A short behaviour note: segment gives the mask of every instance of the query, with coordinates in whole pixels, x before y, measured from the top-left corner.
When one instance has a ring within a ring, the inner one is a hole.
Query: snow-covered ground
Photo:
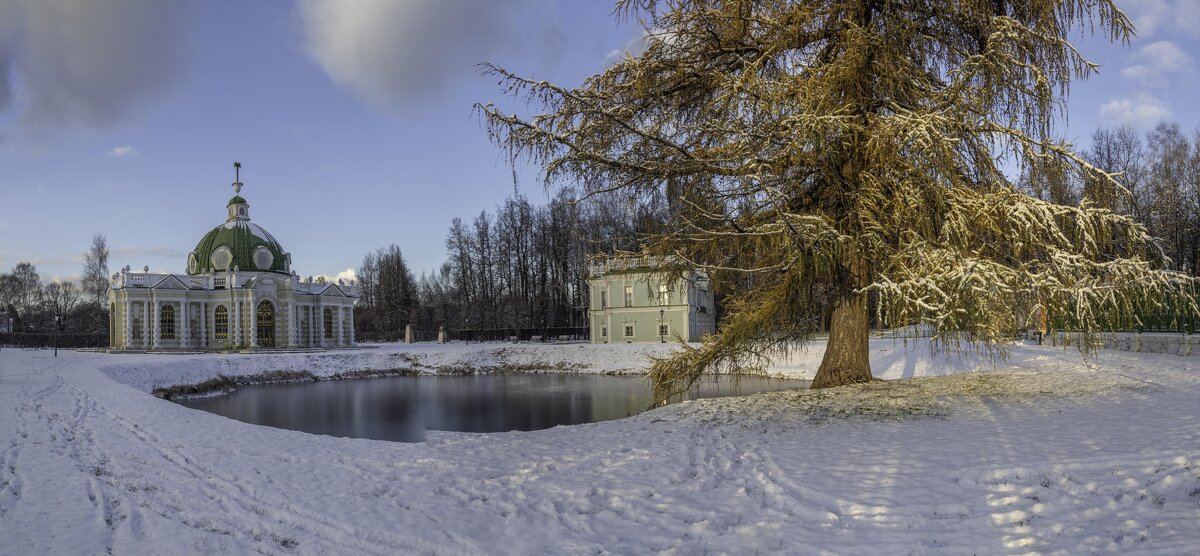
[[[1200,544],[1200,358],[1108,351],[1090,362],[1062,347],[1014,346],[1004,362],[980,356],[931,356],[922,342],[872,341],[876,376],[918,378],[821,391],[782,392],[687,402],[615,421],[537,431],[494,434],[432,433],[426,443],[412,444],[325,437],[246,424],[154,398],[154,388],[236,374],[289,370],[328,376],[354,371],[412,368],[427,372],[472,366],[533,371],[628,372],[645,368],[645,353],[661,354],[671,346],[504,346],[395,346],[352,352],[264,355],[162,355],[0,350],[0,554],[79,553],[479,553],[643,552],[932,553],[1120,552],[1193,553]],[[822,352],[820,343],[771,370],[775,374],[810,377]]]

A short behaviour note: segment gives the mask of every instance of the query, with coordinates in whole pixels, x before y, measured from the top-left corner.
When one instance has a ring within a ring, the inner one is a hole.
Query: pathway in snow
[[[402,355],[430,366],[530,361],[589,373],[637,367],[641,348],[618,346],[539,348],[454,347],[436,352],[426,345],[410,352],[399,346],[367,353],[265,357],[128,355],[9,350],[0,353],[0,553],[113,552],[417,553],[714,551],[995,553],[1119,551],[1188,552],[1200,544],[1200,360],[1166,355],[1103,353],[1099,361],[1083,362],[1077,352],[1044,347],[1018,347],[992,370],[813,392],[781,392],[683,403],[622,420],[529,432],[490,434],[433,433],[425,444],[332,438],[250,425],[156,399],[146,393],[163,380],[207,378],[238,365],[246,374],[277,368],[307,368],[319,374],[360,367],[383,368]],[[992,368],[979,360],[931,357],[920,345],[875,341],[873,363],[887,375],[918,376]],[[804,377],[821,354],[818,346],[775,371]]]

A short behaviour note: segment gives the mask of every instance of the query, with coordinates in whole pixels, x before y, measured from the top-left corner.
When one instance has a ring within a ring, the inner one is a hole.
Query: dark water
[[[578,374],[533,374],[525,375],[405,376],[369,379],[276,384],[245,387],[225,396],[178,401],[182,405],[250,423],[325,435],[411,442],[423,441],[427,430],[475,432],[497,432],[538,429],[623,418],[644,410],[651,399],[651,390],[644,378]],[[690,398],[741,395],[757,392],[808,387],[806,381],[742,377],[735,383],[732,379],[705,380]]]

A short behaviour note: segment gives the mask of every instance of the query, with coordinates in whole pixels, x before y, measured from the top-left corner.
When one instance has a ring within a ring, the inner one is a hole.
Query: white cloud
[[[327,283],[336,283],[340,278],[345,284],[349,284],[353,280],[357,280],[356,271],[354,268],[347,268],[347,269],[333,276],[325,275],[318,275],[314,276],[314,281],[318,278],[324,278]]]
[[[0,0],[0,112],[16,113],[18,123],[36,128],[67,124],[80,124],[102,128],[124,119],[145,100],[161,93],[179,80],[182,73],[183,43],[182,37],[189,3],[157,0],[118,0],[102,2],[87,0]]]
[[[1172,74],[1188,74],[1193,72],[1193,59],[1173,43],[1169,41],[1158,41],[1140,48],[1135,57],[1139,63],[1125,68],[1120,72],[1123,76],[1136,80],[1141,84],[1162,86],[1166,84],[1166,77]]]
[[[1130,124],[1143,129],[1151,127],[1160,121],[1170,118],[1172,114],[1170,110],[1163,101],[1147,93],[1141,92],[1130,98],[1115,99],[1102,105],[1100,109],[1101,116],[1107,120],[1105,124]]]
[[[300,0],[298,7],[307,52],[333,80],[383,107],[402,108],[416,98],[436,94],[452,81],[478,75],[477,63],[491,60],[499,52],[516,47],[534,47],[539,52],[554,52],[556,44],[562,40],[553,5],[544,0],[525,0],[502,2],[471,0],[359,0],[352,2],[340,0]]]
[[[114,157],[133,157],[139,154],[133,146],[125,145],[123,146],[118,146],[114,147],[106,153],[107,156]]]
[[[631,56],[636,56],[644,52],[653,41],[662,41],[663,43],[670,44],[674,42],[678,36],[677,34],[656,28],[651,30],[641,29],[638,34],[627,41],[623,48],[610,51],[605,58],[606,63],[613,64],[623,59],[627,54]]]
[[[1119,6],[1133,22],[1140,36],[1149,36],[1156,32],[1160,26],[1168,19],[1172,8],[1166,0],[1124,0],[1119,2]]]
[[[1118,0],[1117,4],[1132,21],[1139,37],[1149,37],[1161,32],[1171,32],[1193,37],[1200,37],[1200,1],[1194,0]]]

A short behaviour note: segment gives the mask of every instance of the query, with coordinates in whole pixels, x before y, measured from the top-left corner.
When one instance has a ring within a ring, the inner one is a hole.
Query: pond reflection
[[[520,374],[516,375],[406,376],[369,379],[276,384],[244,387],[226,396],[177,401],[182,405],[250,423],[318,434],[408,442],[424,441],[426,430],[474,432],[497,432],[538,429],[623,418],[644,410],[651,400],[651,389],[643,377],[608,376],[583,374]],[[705,380],[690,398],[713,397],[808,387],[806,381],[742,377],[735,383],[732,379]]]

